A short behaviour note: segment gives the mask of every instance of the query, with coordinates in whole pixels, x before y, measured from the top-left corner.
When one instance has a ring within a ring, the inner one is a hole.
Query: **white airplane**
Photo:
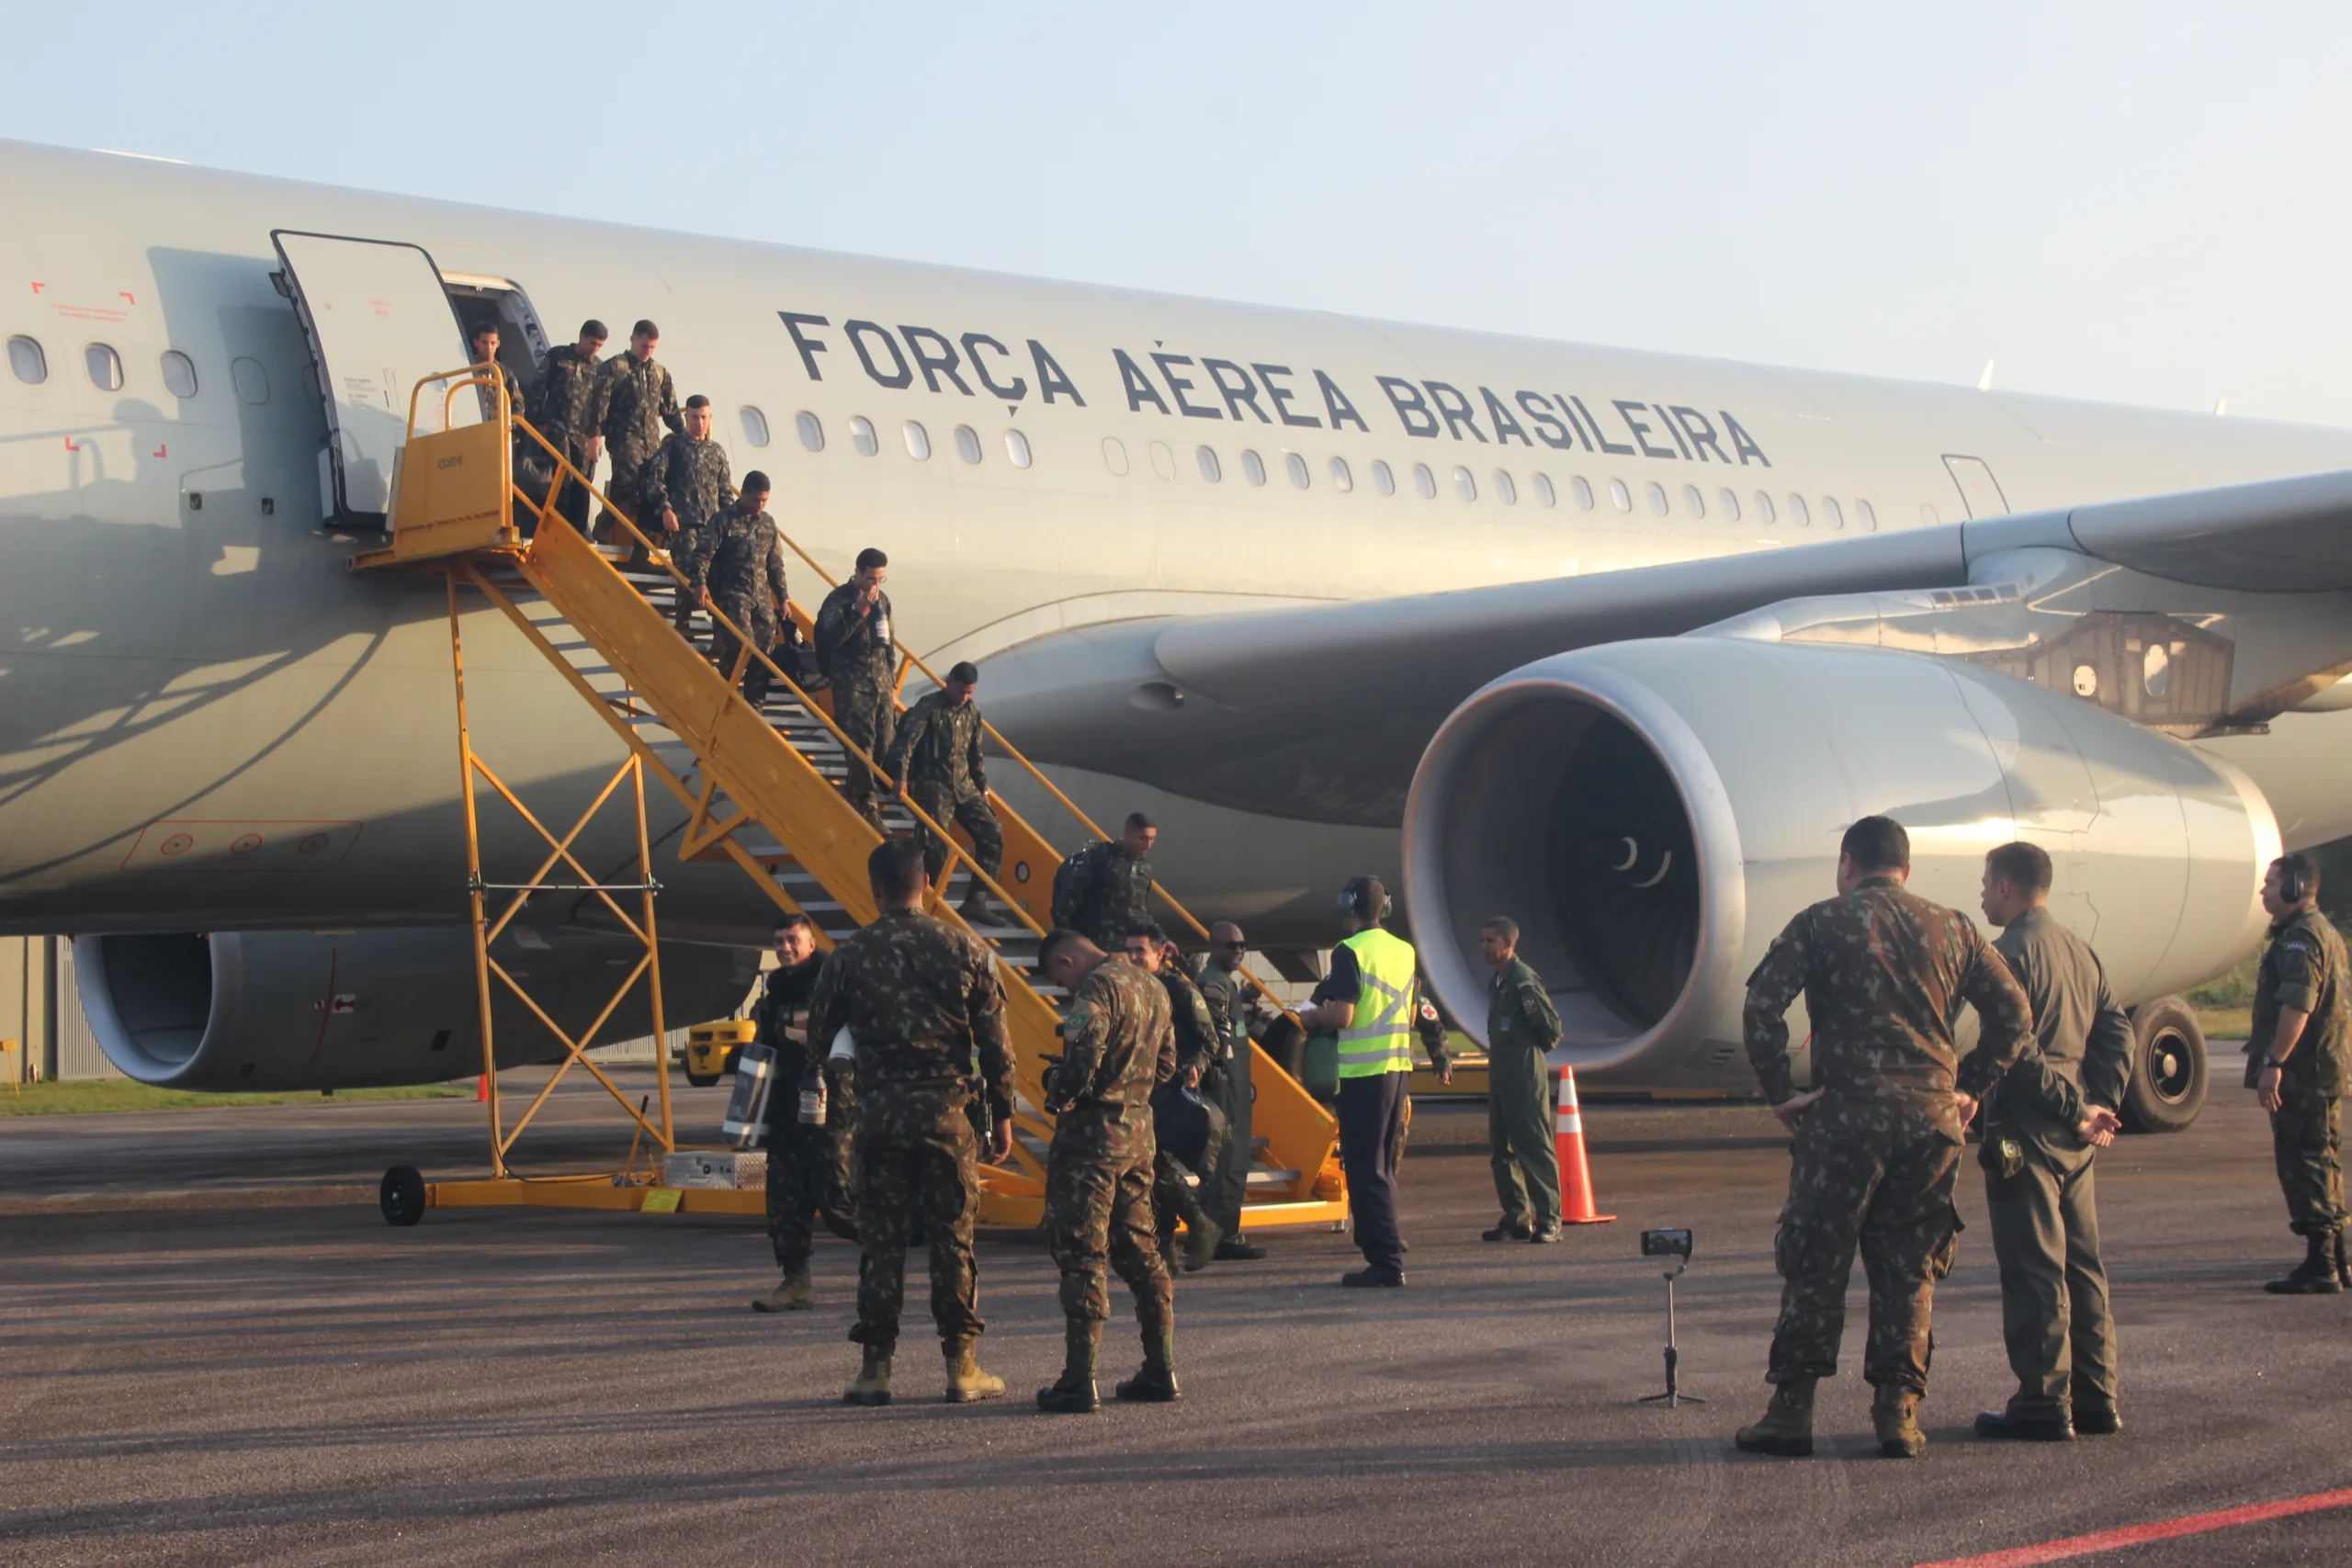
[[[977,660],[989,716],[1098,819],[1153,812],[1163,882],[1295,968],[1334,937],[1330,898],[1357,872],[1401,880],[1430,979],[1474,1032],[1483,1021],[1476,922],[1510,913],[1570,1026],[1560,1053],[1596,1088],[1675,1091],[1751,1087],[1737,1039],[1740,980],[1789,915],[1826,892],[1841,826],[1873,810],[1910,825],[1927,894],[1971,908],[1982,850],[2021,834],[2053,851],[2063,918],[2094,942],[2142,1022],[2135,1119],[2179,1125],[2202,1100],[2203,1043],[2174,992],[2228,966],[2261,931],[2256,884],[2271,855],[2349,831],[2352,434],[1358,321],[511,213],[0,143],[0,586],[15,632],[0,661],[0,930],[75,932],[85,1002],[107,1054],[134,1078],[211,1088],[430,1081],[470,1071],[472,1003],[445,598],[438,582],[345,570],[379,534],[411,389],[467,359],[462,328],[494,320],[518,374],[586,319],[654,319],[680,393],[710,397],[735,468],[771,474],[780,525],[836,576],[862,546],[886,547],[901,637],[932,660]],[[519,784],[574,799],[617,761],[610,731],[488,607],[465,624],[472,711]],[[729,866],[669,865],[661,903],[673,1018],[723,1012],[739,997],[773,907]],[[564,909],[513,934],[511,961],[583,996],[616,956],[605,928]],[[1069,848],[1069,826],[1030,788],[999,785]]]

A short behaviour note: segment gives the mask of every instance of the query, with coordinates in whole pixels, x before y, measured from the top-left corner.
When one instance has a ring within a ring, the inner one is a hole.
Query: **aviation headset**
[[[2300,862],[2283,856],[2278,863],[2280,872],[2279,893],[2282,900],[2291,905],[2300,905],[2306,896],[2305,879]]]
[[[1377,924],[1388,919],[1393,907],[1385,886],[1378,878],[1369,875],[1360,875],[1350,880],[1338,896],[1336,905],[1339,914]]]

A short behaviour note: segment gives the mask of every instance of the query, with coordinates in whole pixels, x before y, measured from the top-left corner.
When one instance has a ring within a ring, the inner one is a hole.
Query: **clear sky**
[[[231,169],[814,246],[1451,325],[1970,384],[1989,357],[2003,388],[2128,401],[2352,425],[2352,301],[2344,284],[2352,6],[2131,0],[1890,4],[510,4],[125,1],[12,28],[0,136],[163,154]]]

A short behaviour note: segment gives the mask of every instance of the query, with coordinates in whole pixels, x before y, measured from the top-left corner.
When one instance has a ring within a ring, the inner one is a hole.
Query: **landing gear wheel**
[[[379,1189],[379,1207],[387,1223],[397,1228],[419,1224],[426,1206],[425,1184],[420,1172],[413,1167],[402,1165],[390,1168],[383,1177]]]
[[[2132,1011],[2134,1037],[2131,1079],[2119,1110],[2127,1131],[2134,1133],[2169,1133],[2186,1130],[2200,1112],[2208,1084],[2208,1053],[2202,1031],[2193,1010],[2178,996],[2165,996],[2141,1005]]]
[[[689,1071],[685,1076],[690,1086],[697,1088],[707,1088],[716,1084],[718,1080],[718,1074],[698,1074]]]

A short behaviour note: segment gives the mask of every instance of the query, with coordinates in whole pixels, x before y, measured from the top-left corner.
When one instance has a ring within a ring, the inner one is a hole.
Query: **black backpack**
[[[1057,866],[1052,878],[1049,912],[1056,925],[1074,925],[1080,912],[1072,892],[1082,880],[1092,881],[1090,861],[1107,846],[1104,840],[1097,840],[1067,856]]]

